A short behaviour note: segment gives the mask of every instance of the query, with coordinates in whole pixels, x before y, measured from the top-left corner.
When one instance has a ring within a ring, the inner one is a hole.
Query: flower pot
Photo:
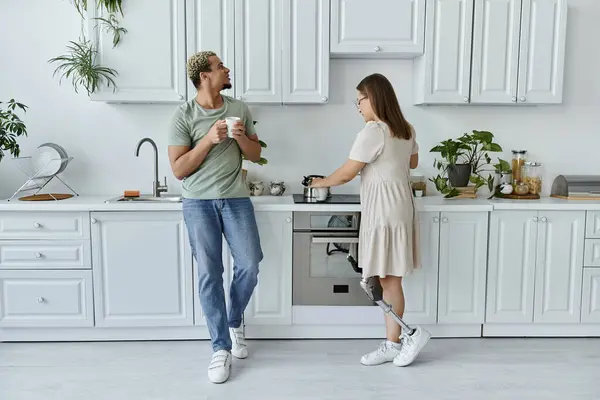
[[[471,168],[471,164],[452,164],[448,166],[448,176],[450,184],[453,188],[465,187],[468,185],[472,167]]]

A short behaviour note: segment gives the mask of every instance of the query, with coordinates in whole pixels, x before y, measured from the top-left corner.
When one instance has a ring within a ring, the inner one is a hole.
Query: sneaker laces
[[[414,342],[413,338],[409,335],[405,333],[402,333],[400,341],[401,345],[400,354],[405,355],[405,356],[409,354],[409,349]]]

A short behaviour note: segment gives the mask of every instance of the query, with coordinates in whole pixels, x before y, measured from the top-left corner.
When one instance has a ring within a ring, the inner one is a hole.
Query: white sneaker
[[[384,363],[393,361],[400,353],[401,349],[401,344],[395,343],[388,340],[382,342],[378,348],[374,351],[364,355],[361,359],[361,364],[369,366],[379,365]]]
[[[430,339],[431,335],[429,332],[417,326],[413,335],[403,334],[401,339],[402,347],[398,356],[393,361],[394,365],[399,366],[407,366],[411,364]]]
[[[232,353],[236,358],[241,359],[248,357],[248,352],[247,347],[244,336],[243,325],[239,325],[241,326],[237,328],[229,328],[230,336],[232,344]]]
[[[219,350],[214,352],[210,363],[208,369],[208,376],[211,382],[216,383],[222,383],[228,380],[230,374],[231,366],[231,353],[225,350]]]

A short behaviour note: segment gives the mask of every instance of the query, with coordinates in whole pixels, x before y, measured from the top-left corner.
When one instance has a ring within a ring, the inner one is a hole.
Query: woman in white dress
[[[323,179],[313,179],[311,187],[330,187],[344,184],[354,179],[360,171],[361,218],[359,236],[358,262],[364,277],[378,277],[382,286],[384,299],[399,316],[403,316],[405,305],[402,283],[402,278],[420,267],[420,257],[418,244],[418,226],[410,182],[410,170],[418,166],[418,146],[413,128],[403,117],[394,89],[388,79],[379,73],[364,78],[357,87],[358,96],[355,103],[366,123],[365,127],[358,133],[347,161],[331,175]],[[385,314],[386,338],[376,350],[363,356],[360,362],[365,365],[377,365],[391,361],[398,366],[406,366],[412,362],[430,338],[430,334],[419,326],[411,333],[401,331],[401,327],[390,317]]]

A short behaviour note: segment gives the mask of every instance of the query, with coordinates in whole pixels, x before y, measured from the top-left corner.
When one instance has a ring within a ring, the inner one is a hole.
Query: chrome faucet
[[[158,151],[157,147],[155,143],[152,139],[148,138],[142,138],[138,143],[136,147],[135,154],[136,157],[139,157],[139,151],[141,146],[145,141],[151,144],[154,150],[154,171],[153,194],[154,197],[160,197],[160,193],[167,192],[168,189],[166,181],[166,175],[165,178],[165,185],[160,185],[158,174]]]

